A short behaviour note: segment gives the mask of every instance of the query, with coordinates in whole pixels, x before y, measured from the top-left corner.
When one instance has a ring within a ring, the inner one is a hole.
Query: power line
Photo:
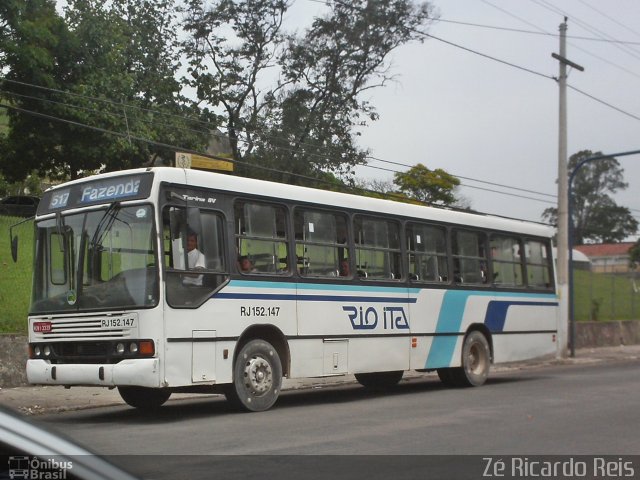
[[[457,44],[445,40],[426,33],[424,35],[435,39],[464,50],[498,62],[545,78],[556,80],[556,78],[551,76],[540,73],[527,68],[523,67],[498,59],[497,58]],[[594,96],[576,88],[568,84],[568,87],[588,97],[621,113],[637,120],[640,120],[640,117],[625,111],[624,110]]]
[[[511,67],[545,78],[554,80],[554,77],[536,71],[529,68],[518,65],[478,51],[444,39],[425,32],[419,32],[425,36],[439,41],[474,54]]]
[[[82,128],[85,128],[102,133],[130,139],[169,149],[174,151],[178,150],[198,154],[202,153],[189,149],[148,139],[141,137],[85,124],[38,112],[33,111],[10,105],[0,104],[0,108],[11,109],[26,114],[46,119],[65,123]],[[316,183],[328,185],[343,190],[359,193],[364,192],[385,197],[392,200],[398,200],[398,196],[393,192],[382,192],[360,187],[350,187],[344,184],[338,185],[332,182],[315,177],[310,177],[305,175],[297,174],[238,160],[231,160],[233,163],[273,173],[286,174],[294,177],[312,181]],[[446,208],[452,210],[461,210],[455,207],[447,207],[414,199],[410,199],[422,205],[438,208]],[[517,196],[512,194],[486,189],[482,189],[496,193],[501,193],[506,195]],[[208,155],[213,158],[218,158],[212,155]],[[229,161],[226,157],[224,160]],[[471,211],[477,213],[483,213],[479,212]]]
[[[578,17],[571,15],[566,11],[544,0],[529,0],[534,3],[548,10],[561,15],[570,17],[573,21],[587,31],[595,34],[602,38],[607,38],[612,39],[612,37],[605,32],[579,19]],[[640,60],[640,53],[631,47],[624,45],[613,44],[615,47],[635,58]]]
[[[0,104],[0,107],[7,109],[12,109],[20,112],[38,117],[65,123],[82,128],[85,128],[107,134],[139,141],[156,146],[166,148],[174,151],[179,150],[194,153],[201,153],[199,152],[170,144],[159,142],[127,133],[118,132],[111,130],[82,123],[13,106]],[[366,192],[384,196],[393,199],[398,199],[393,193],[386,193],[372,190],[360,187],[356,188],[352,188],[345,185],[340,185],[321,179],[293,173],[236,160],[232,161],[237,164],[249,166],[253,168],[280,174],[284,173],[289,175],[318,183],[353,191]],[[556,203],[536,198],[466,184],[461,184],[462,186],[498,194],[550,204]],[[362,165],[365,167],[377,168],[382,170],[393,171],[393,170],[367,165]],[[551,196],[551,195],[531,191],[532,193]],[[420,202],[426,205],[438,206],[424,202]],[[502,185],[507,188],[517,188]],[[382,159],[375,159],[379,161],[386,161]]]
[[[494,186],[555,198],[554,195],[534,191],[530,190],[463,176],[451,174],[461,179]],[[103,113],[103,110],[97,110],[62,102],[58,102],[38,97],[24,95],[0,89],[8,94],[31,99],[74,108],[78,108],[95,113]],[[384,159],[368,155],[364,158],[372,160],[404,167],[411,168],[414,166]],[[72,96],[91,100],[95,97],[85,96],[46,87],[41,87],[47,91],[53,91],[57,93],[65,94],[70,93]],[[202,134],[210,133],[212,135],[226,137],[226,136],[209,131],[197,130],[183,126],[176,126],[176,128]],[[97,99],[119,108],[126,107],[132,107],[128,104],[120,104],[107,99]],[[393,173],[402,173],[396,170],[386,169],[366,164],[363,164],[362,167],[387,171]],[[171,115],[178,118],[188,120],[193,120],[199,123],[207,124],[205,122],[183,116]],[[258,132],[253,132],[266,139],[278,139],[278,137],[274,137]],[[274,146],[276,149],[287,152],[294,152],[292,149],[281,146]],[[328,157],[317,153],[309,152],[308,155],[323,159]],[[9,82],[19,83],[24,86],[39,88],[39,86],[22,82],[10,81]],[[152,123],[157,123],[157,121],[143,117],[141,121]],[[302,145],[318,148],[318,146],[304,143]],[[163,113],[148,109],[143,109],[152,113]],[[120,118],[124,118],[123,114],[112,114]],[[240,142],[247,142],[241,138],[238,138]],[[169,126],[170,125],[161,122],[161,125]],[[326,150],[328,148],[324,147],[322,149]]]
[[[441,18],[437,18],[437,22],[447,23],[475,27],[509,32],[536,35],[558,38],[560,35],[544,31],[536,31],[500,26],[474,23]],[[631,45],[640,45],[640,41],[628,41],[591,37],[568,35],[566,39],[581,40],[606,43],[613,43]]]
[[[458,178],[465,180],[486,184],[499,187],[552,198],[557,198],[557,196],[540,192],[482,180],[476,179],[469,177],[452,174]],[[552,202],[537,198],[505,192],[499,190],[489,189],[463,183],[460,185],[467,188],[480,190],[503,195],[551,204]],[[89,109],[66,103],[57,102],[37,97],[33,97],[19,94],[14,95],[27,98],[71,107],[84,109],[85,111],[98,112],[96,109]],[[375,161],[411,168],[413,166],[397,162],[395,162],[371,156],[365,157]],[[377,169],[394,173],[401,173],[396,170],[365,164],[361,167]],[[147,142],[159,146],[180,148],[158,142],[149,141]],[[124,105],[109,100],[101,99],[99,100],[121,107]],[[107,129],[102,129],[97,127],[85,126],[102,132],[108,133]],[[200,133],[207,133],[206,131],[194,130],[187,127],[182,127],[184,129]],[[285,151],[293,151],[280,146],[275,146],[275,148]],[[80,122],[72,122],[67,120],[61,119],[63,121],[81,126]],[[576,89],[578,91],[600,102],[600,100]],[[327,158],[321,155],[310,153],[310,155],[322,158]],[[272,168],[271,172],[286,173]],[[602,101],[602,103],[620,111],[622,111]],[[135,137],[137,140],[148,141],[140,137]],[[311,180],[316,180],[312,177],[301,177]],[[20,82],[21,84],[31,86],[37,86]],[[58,90],[57,93],[69,93]],[[82,95],[74,94],[74,96],[82,97]],[[144,109],[148,111],[155,112],[154,110]],[[122,136],[129,136],[124,134],[118,134]],[[5,92],[11,94],[15,94],[12,92]],[[188,117],[178,117],[182,119]],[[55,89],[46,89],[50,91]],[[28,110],[21,109],[25,112]],[[45,115],[38,113],[40,116]],[[121,114],[117,116],[123,117]]]
[[[640,75],[627,68],[591,52],[573,43],[569,42],[570,45],[580,51],[609,65],[633,76],[640,78]],[[530,22],[529,21],[518,16],[507,10],[492,3],[487,0],[480,0],[484,3],[521,22],[532,27],[543,34],[550,35],[555,35]],[[560,13],[556,11],[555,13]],[[537,4],[541,6],[543,5]]]
[[[615,106],[581,90],[567,83],[567,87],[591,99],[625,115],[636,120],[640,120],[640,116],[635,115]]]
[[[583,0],[577,0],[582,4],[604,17],[633,34],[637,37],[640,37],[640,33],[624,24],[618,21],[604,12],[594,7]]]
[[[26,114],[46,119],[65,123],[82,128],[85,128],[102,133],[130,139],[169,149],[174,151],[179,150],[194,153],[202,153],[190,149],[186,149],[181,147],[156,141],[141,137],[85,124],[78,122],[17,107],[10,105],[0,104],[0,108],[11,109]],[[302,175],[241,161],[233,160],[234,163],[252,167],[253,168],[280,174],[284,173],[299,178],[344,189],[348,191],[365,192],[397,200],[399,198],[392,193],[386,193],[359,187],[355,188],[344,185],[339,185],[319,178]],[[468,187],[495,193],[553,204],[552,202],[489,189],[466,185]],[[420,204],[437,208],[441,206],[415,200]],[[452,210],[457,210],[456,208],[446,207]]]
[[[52,104],[81,109],[81,110],[94,113],[105,113],[109,115],[115,116],[120,119],[125,118],[123,114],[115,114],[61,102],[16,93],[0,89],[0,91],[13,96],[44,102]],[[471,181],[485,184],[544,196],[555,197],[554,195],[543,193],[521,188],[472,178],[458,175],[452,174],[458,178]],[[395,162],[375,157],[367,156],[366,158],[381,162],[405,167],[410,169],[413,165],[404,164],[399,162]],[[361,166],[386,171],[393,173],[402,173],[398,171],[366,164]],[[206,131],[194,130],[187,127],[176,126],[178,128],[203,134],[207,133]],[[488,191],[492,190],[465,184],[461,184],[465,187]],[[530,197],[526,197],[518,195],[513,195],[523,198],[536,201],[541,200]],[[507,195],[510,193],[495,190],[495,193]],[[275,148],[285,151],[292,151],[279,146]],[[141,121],[150,122],[154,120],[143,118]],[[321,158],[327,158],[316,154],[315,155]],[[161,124],[167,126],[168,124]]]
[[[460,179],[471,181],[494,186],[504,188],[506,188],[514,190],[552,198],[557,198],[557,195],[540,192],[531,190],[488,181],[473,178],[459,175],[449,172],[452,175]],[[404,167],[411,168],[415,165],[410,165],[398,162],[387,160],[371,156],[366,157],[372,160]],[[388,170],[397,173],[401,173],[392,170]]]
[[[0,107],[17,111],[26,114],[49,120],[57,121],[81,128],[85,128],[105,134],[117,136],[121,138],[126,138],[156,146],[169,149],[173,151],[179,150],[199,154],[200,152],[165,143],[152,140],[127,133],[119,132],[74,121],[10,105],[0,104]],[[299,178],[327,185],[334,187],[343,188],[349,191],[355,191],[366,192],[397,200],[397,194],[380,192],[364,188],[352,188],[345,185],[340,185],[318,178],[297,174],[238,160],[231,160],[236,164],[248,166],[252,168],[279,174],[287,174]],[[542,200],[522,196],[510,193],[470,186],[470,187],[490,192],[533,200],[542,201]],[[438,205],[430,204],[426,202],[419,202],[425,205],[438,207]]]

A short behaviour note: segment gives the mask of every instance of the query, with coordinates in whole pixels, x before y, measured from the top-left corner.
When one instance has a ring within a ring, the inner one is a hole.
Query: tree
[[[59,86],[56,80],[57,58],[62,56],[65,49],[68,45],[64,22],[55,10],[55,2],[48,0],[35,0],[31,2],[7,2],[0,12],[5,33],[1,43],[3,67],[9,70],[6,76],[11,80],[35,83],[50,88]],[[49,128],[46,120],[34,117],[28,117],[9,109],[9,133],[3,141],[0,165],[8,180],[22,180],[33,167],[32,158],[47,157],[47,149]],[[26,97],[30,93],[20,84],[2,82],[3,95],[6,103],[31,111],[36,99]]]
[[[628,186],[624,181],[623,170],[615,158],[612,157],[586,163],[576,175],[574,179],[573,190],[573,198],[572,219],[574,227],[574,243],[579,245],[589,241],[603,243],[619,242],[628,236],[637,232],[638,224],[628,208],[618,205],[611,196],[620,190],[625,190]],[[594,153],[588,150],[583,150],[571,156],[568,165],[570,173],[583,159],[596,155],[603,155],[599,152]],[[557,226],[557,208],[546,208],[542,215],[543,219]]]
[[[410,198],[425,203],[442,206],[452,206],[456,204],[457,200],[455,194],[455,190],[460,184],[460,180],[442,169],[431,170],[420,163],[405,172],[394,173],[394,182],[400,192]]]
[[[55,1],[35,0],[28,2],[17,2],[22,6],[5,20],[13,32],[9,41],[4,44],[8,72],[3,87],[5,99],[20,110],[10,111],[10,129],[1,158],[0,168],[10,180],[23,180],[35,167],[42,176],[75,178],[88,171],[124,169],[149,164],[158,155],[168,156],[172,153],[163,147],[139,141],[136,137],[168,144],[177,144],[185,148],[204,147],[209,130],[185,120],[183,116],[197,111],[179,94],[181,87],[175,76],[179,67],[177,43],[176,14],[173,0],[115,0],[108,2],[93,0],[68,0],[64,18],[55,11]]]
[[[328,1],[329,13],[315,19],[302,36],[283,32],[283,19],[290,3],[284,0],[214,0],[209,7],[199,0],[190,0],[187,7],[185,29],[190,36],[183,46],[189,61],[190,85],[196,88],[199,99],[211,108],[221,110],[230,140],[234,159],[245,164],[257,165],[271,169],[259,171],[252,167],[245,169],[244,174],[293,183],[309,183],[303,176],[316,177],[328,172],[341,176],[350,174],[354,165],[365,163],[367,153],[356,145],[357,129],[378,118],[375,108],[361,97],[367,91],[391,80],[388,56],[397,47],[412,40],[423,40],[420,30],[432,17],[429,4],[416,4],[410,0],[380,0]]]

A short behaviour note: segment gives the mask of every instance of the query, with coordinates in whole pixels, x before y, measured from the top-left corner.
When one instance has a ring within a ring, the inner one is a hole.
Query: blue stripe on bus
[[[401,293],[418,294],[423,289],[417,288],[408,288],[403,286],[393,287],[384,287],[361,285],[327,284],[311,283],[278,282],[266,281],[233,280],[229,282],[229,287],[249,288],[270,289],[315,290],[340,291],[361,291],[373,293]]]
[[[551,306],[555,307],[559,303],[543,302],[504,301],[490,301],[487,307],[484,323],[486,325],[490,332],[502,332],[506,321],[507,310],[512,306],[540,306],[547,307]]]
[[[538,300],[543,299],[558,299],[554,294],[534,294],[511,292],[491,292],[451,290],[445,293],[442,303],[436,327],[436,335],[433,340],[425,366],[427,369],[447,367],[450,365],[459,336],[461,324],[468,299],[473,296],[513,297],[526,297]],[[504,326],[509,305],[558,306],[558,302],[520,301],[500,301],[494,300],[489,302],[484,322],[492,332],[501,332]]]
[[[263,300],[290,300],[305,301],[328,302],[346,302],[379,303],[416,303],[418,298],[396,297],[347,296],[331,295],[307,295],[285,294],[270,294],[248,293],[216,293],[213,298],[220,299],[240,299]]]
[[[322,302],[356,302],[379,303],[417,303],[416,295],[422,290],[418,288],[394,287],[362,286],[335,284],[302,283],[242,280],[232,280],[228,286],[237,288],[252,289],[293,290],[317,291],[319,295],[289,293],[266,293],[246,292],[238,293],[221,291],[212,297],[219,299],[282,300],[315,301]],[[322,295],[322,291],[327,292],[341,291],[354,292],[361,292],[363,295]],[[373,294],[393,293],[404,296],[395,297],[383,296],[385,297],[372,296]],[[410,298],[406,295],[415,295]]]

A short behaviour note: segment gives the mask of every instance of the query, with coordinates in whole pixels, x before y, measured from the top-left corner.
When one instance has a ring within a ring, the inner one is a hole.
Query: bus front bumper
[[[30,384],[79,386],[109,386],[107,387],[130,385],[149,387],[160,387],[160,375],[159,360],[155,358],[148,359],[124,360],[116,364],[53,364],[43,359],[31,359],[27,361],[27,379]]]

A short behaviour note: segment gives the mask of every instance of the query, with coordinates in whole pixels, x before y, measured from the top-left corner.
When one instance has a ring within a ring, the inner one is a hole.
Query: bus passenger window
[[[304,261],[299,271],[302,276],[317,277],[349,277],[351,273],[347,242],[347,221],[344,215],[336,213],[310,210],[297,208],[294,215],[294,223],[296,243],[296,256]]]
[[[281,275],[290,273],[288,262],[287,231],[286,210],[282,206],[242,201],[237,201],[234,209],[235,219],[235,232],[238,261],[237,267],[239,272],[245,274],[270,274]],[[249,269],[247,261],[252,265]]]
[[[523,265],[521,255],[522,249],[518,238],[500,235],[493,235],[490,241],[492,268],[492,284],[499,286],[519,287],[524,285]]]
[[[484,233],[464,230],[454,230],[452,233],[453,273],[454,283],[479,285],[488,284],[488,279],[489,273],[487,268],[486,247],[486,237]]]
[[[354,219],[354,229],[356,249],[356,266],[360,277],[370,280],[398,280],[402,278],[399,228],[398,223],[369,217],[357,216]]]
[[[407,236],[409,260],[409,276],[410,280],[418,282],[448,282],[448,266],[446,244],[446,229],[430,225],[412,224],[407,225]]]
[[[553,278],[550,261],[550,247],[546,244],[539,241],[527,240],[525,244],[525,253],[527,277],[527,285],[532,288],[541,289],[551,289],[553,286]]]

